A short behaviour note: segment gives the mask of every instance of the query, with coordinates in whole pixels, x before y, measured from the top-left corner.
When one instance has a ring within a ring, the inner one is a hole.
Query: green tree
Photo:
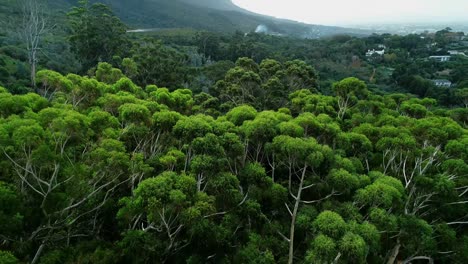
[[[255,72],[242,67],[237,66],[237,67],[230,69],[226,74],[225,79],[220,81],[216,83],[216,91],[219,95],[222,100],[227,103],[224,107],[238,106],[244,104],[255,104],[255,99],[263,96],[263,92],[261,89],[261,79],[259,75]]]
[[[126,235],[128,239],[138,232],[138,236],[154,235],[157,242],[155,246],[163,251],[154,253],[162,262],[172,253],[177,251],[186,246],[187,241],[183,237],[184,231],[190,223],[210,213],[213,209],[207,196],[197,192],[196,187],[196,183],[194,179],[185,175],[178,175],[173,172],[165,172],[157,177],[148,179],[142,182],[134,192],[132,197],[123,198],[120,202],[122,206],[117,217],[133,228],[128,231]],[[136,231],[136,228],[140,229],[142,226],[142,231]],[[144,217],[138,217],[138,215],[144,215]],[[158,229],[164,231],[159,233]]]
[[[298,138],[294,138],[287,136],[278,136],[273,140],[272,147],[279,158],[288,169],[288,175],[287,184],[293,203],[292,208],[288,203],[286,206],[291,217],[289,235],[288,239],[283,235],[284,239],[288,242],[289,246],[288,263],[293,263],[294,257],[294,249],[296,222],[301,204],[314,204],[336,195],[335,191],[324,197],[319,198],[315,200],[307,200],[306,192],[312,188],[317,184],[314,180],[321,176],[316,173],[323,173],[328,170],[327,166],[333,158],[331,155],[331,149],[320,145],[312,138],[304,139]],[[295,181],[298,186],[293,186]]]
[[[16,257],[9,252],[4,251],[0,251],[0,262],[6,264],[15,264],[19,263],[19,262]]]
[[[126,32],[127,26],[116,17],[108,6],[100,3],[90,4],[88,0],[80,0],[77,7],[73,7],[67,15],[72,32],[69,38],[72,50],[76,55],[83,65],[83,70],[87,70],[95,65],[99,62],[110,62],[113,56],[124,54],[128,47],[128,42],[126,36]]]
[[[136,43],[132,51],[132,59],[135,63],[138,70],[134,80],[139,84],[143,86],[154,84],[160,87],[166,87],[174,90],[175,89],[181,88],[187,79],[187,70],[186,63],[187,59],[185,55],[178,52],[174,49],[163,45],[160,41],[150,40],[142,43]]]
[[[222,56],[221,44],[220,37],[218,34],[209,32],[199,32],[195,37],[195,41],[197,45],[198,51],[200,53],[204,55],[206,60],[218,60],[223,57]]]
[[[0,239],[6,244],[10,242],[10,240],[18,236],[18,233],[21,232],[24,217],[21,212],[22,203],[18,194],[14,187],[6,184],[4,182],[0,182],[0,218],[1,222],[0,227]]]
[[[464,104],[465,108],[468,108],[468,88],[464,88],[462,89],[458,89],[455,93],[459,100],[460,101]]]
[[[343,119],[349,108],[353,107],[357,102],[361,98],[366,97],[368,92],[366,84],[358,79],[351,77],[353,78],[348,78],[334,84],[332,89],[334,90],[338,100],[338,105],[339,109],[338,116],[339,119]]]

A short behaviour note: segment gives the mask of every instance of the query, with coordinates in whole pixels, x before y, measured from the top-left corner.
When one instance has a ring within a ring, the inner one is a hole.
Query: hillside
[[[111,6],[116,15],[132,28],[138,29],[143,28],[188,28],[218,32],[226,32],[231,33],[237,30],[244,32],[254,31],[260,25],[265,25],[270,33],[305,38],[315,38],[339,34],[368,35],[370,31],[319,25],[311,25],[288,20],[271,17],[254,13],[243,9],[235,5],[229,0],[89,0],[93,2],[101,2]],[[19,10],[17,1],[7,0],[0,2],[0,21],[4,27],[13,28],[17,24],[16,20]],[[66,12],[73,6],[77,4],[78,0],[43,0],[49,4],[49,12],[60,21]]]
[[[181,1],[189,4],[198,6],[203,7],[208,7],[213,9],[222,10],[238,11],[242,11],[249,12],[247,11],[242,9],[234,4],[233,4],[231,0],[181,0]]]
[[[118,16],[129,25],[134,28],[191,28],[219,32],[233,32],[237,30],[245,32],[253,31],[259,25],[266,25],[272,33],[273,32],[296,37],[313,38],[324,36],[346,33],[353,34],[366,34],[367,32],[362,30],[350,29],[317,25],[310,25],[282,19],[278,19],[271,17],[253,13],[236,6],[229,0],[204,0],[200,1],[192,0],[100,0],[102,2],[111,6]],[[61,1],[66,1],[70,4],[76,4],[77,0],[58,0]]]

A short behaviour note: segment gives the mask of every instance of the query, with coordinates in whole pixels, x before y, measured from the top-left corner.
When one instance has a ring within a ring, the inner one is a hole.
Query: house
[[[450,60],[451,56],[449,55],[445,55],[443,56],[431,56],[428,58],[435,60],[439,62],[446,62]]]
[[[382,56],[385,54],[385,49],[379,51],[379,50],[372,49],[374,50],[369,50],[366,52],[366,56],[368,57],[372,57],[375,54]]]
[[[465,56],[467,56],[464,52],[453,50],[451,50],[447,52],[451,55],[459,55],[467,57]]]
[[[435,79],[437,80],[432,80],[433,83],[438,87],[443,87],[450,88],[452,86],[452,82],[448,80],[444,79]]]

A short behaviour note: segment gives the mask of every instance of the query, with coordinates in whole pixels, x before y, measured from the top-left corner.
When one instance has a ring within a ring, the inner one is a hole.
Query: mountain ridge
[[[281,19],[251,12],[236,5],[231,0],[102,0],[93,2],[101,2],[110,6],[119,17],[126,23],[133,28],[192,28],[198,30],[203,30],[219,32],[228,32],[241,31],[246,33],[254,31],[259,25],[264,25],[273,33],[303,38],[315,38],[340,34],[366,35],[370,32],[363,30],[321,25],[312,25],[285,19]],[[76,4],[78,0],[65,0],[72,4]]]
[[[213,9],[223,10],[238,11],[248,11],[240,7],[235,4],[230,0],[180,0],[183,2],[194,5],[205,7],[209,7]]]

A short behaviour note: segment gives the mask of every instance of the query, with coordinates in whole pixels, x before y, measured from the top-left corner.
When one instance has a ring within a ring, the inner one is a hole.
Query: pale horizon
[[[460,23],[468,21],[468,0],[395,0],[391,1],[367,0],[356,1],[350,0],[346,1],[332,0],[238,0],[232,0],[234,4],[250,11],[266,15],[293,20],[306,23],[340,26],[363,24],[369,23],[376,24],[409,23]]]

